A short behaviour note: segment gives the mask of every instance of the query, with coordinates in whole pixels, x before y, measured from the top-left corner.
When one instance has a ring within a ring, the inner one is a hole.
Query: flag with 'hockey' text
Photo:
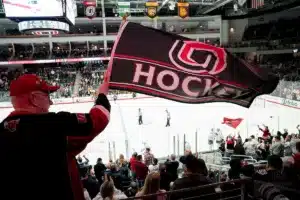
[[[113,48],[107,72],[107,76],[109,79],[109,88],[114,89],[125,90],[147,94],[186,103],[228,102],[234,103],[245,107],[249,107],[256,96],[263,94],[271,93],[277,86],[279,79],[268,71],[257,66],[252,66],[230,53],[225,49],[192,40],[188,38],[154,29],[130,22],[126,22],[121,28],[118,35]]]
[[[235,129],[236,128],[240,125],[239,124],[244,120],[241,118],[233,119],[225,117],[224,116],[222,124],[225,124]]]

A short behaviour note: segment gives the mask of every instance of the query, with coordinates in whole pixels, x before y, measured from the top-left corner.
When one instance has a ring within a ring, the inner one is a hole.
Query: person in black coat
[[[236,144],[234,148],[234,154],[241,155],[245,155],[245,150],[243,146],[241,138],[240,140],[239,138],[236,142]]]
[[[97,159],[97,163],[94,167],[95,176],[97,179],[100,185],[103,183],[104,171],[106,170],[106,166],[102,163],[102,159],[100,158]]]
[[[171,174],[171,181],[175,181],[178,177],[178,173],[177,171],[179,166],[179,162],[177,160],[176,162],[176,157],[175,155],[171,155],[171,160],[170,160],[166,162],[165,161],[166,171],[167,172],[170,174]]]

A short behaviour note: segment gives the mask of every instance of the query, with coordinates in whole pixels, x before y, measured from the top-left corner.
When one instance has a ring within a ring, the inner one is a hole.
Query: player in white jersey
[[[170,118],[171,120],[170,112],[166,109],[167,118],[166,127],[169,127],[170,125]]]
[[[216,142],[217,144],[221,144],[224,139],[224,137],[220,129],[218,127],[216,130],[215,136],[216,134]]]
[[[114,93],[113,98],[115,104],[118,97],[117,94],[115,94]]]
[[[208,136],[208,141],[209,149],[212,150],[213,148],[214,141],[215,137],[215,132],[214,128],[212,128]]]
[[[139,108],[138,113],[138,117],[139,115],[138,120],[138,124],[141,125],[143,124],[143,121],[141,108]]]

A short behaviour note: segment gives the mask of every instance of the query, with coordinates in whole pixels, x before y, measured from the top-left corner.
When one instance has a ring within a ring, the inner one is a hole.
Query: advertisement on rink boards
[[[115,44],[108,67],[108,73],[110,77],[109,85],[111,89],[124,90],[146,94],[185,103],[229,102],[248,108],[256,97],[260,95],[272,93],[278,85],[279,78],[266,69],[250,65],[245,61],[233,55],[225,49],[199,42],[174,34],[172,34],[130,22],[126,22],[122,27],[118,34],[119,39]]]

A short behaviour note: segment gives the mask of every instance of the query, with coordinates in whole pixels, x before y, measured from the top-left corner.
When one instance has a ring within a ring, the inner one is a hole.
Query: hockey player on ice
[[[141,125],[143,124],[143,121],[141,108],[139,108],[138,113],[138,117],[139,115],[138,120],[138,124]]]
[[[166,109],[167,118],[166,127],[169,127],[170,125],[170,118],[171,120],[170,112]]]
[[[209,150],[213,150],[213,146],[215,137],[216,135],[214,128],[212,128],[208,136],[208,140]]]
[[[224,139],[224,137],[220,129],[221,128],[217,128],[215,134],[216,138],[216,142],[217,144],[221,144]]]
[[[114,102],[115,104],[117,99],[117,94],[114,94],[113,98]]]

